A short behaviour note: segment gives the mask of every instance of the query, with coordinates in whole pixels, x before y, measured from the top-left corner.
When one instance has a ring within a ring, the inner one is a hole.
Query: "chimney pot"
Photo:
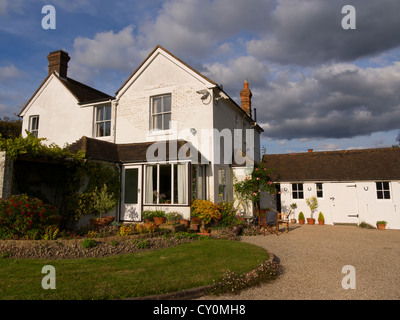
[[[308,149],[308,152],[311,153],[313,152],[313,149]]]
[[[53,73],[55,70],[61,78],[67,78],[67,75],[68,63],[70,60],[70,58],[67,52],[60,50],[59,51],[51,52],[48,56],[47,58],[49,62],[49,74]]]

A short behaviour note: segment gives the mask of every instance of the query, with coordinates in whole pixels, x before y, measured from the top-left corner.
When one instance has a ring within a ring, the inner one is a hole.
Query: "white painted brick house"
[[[84,150],[89,158],[118,163],[121,167],[122,195],[117,216],[120,221],[141,220],[141,211],[159,208],[169,211],[178,211],[189,219],[191,199],[207,199],[217,202],[221,200],[234,200],[232,184],[233,173],[240,179],[260,156],[260,135],[263,131],[252,118],[251,93],[246,80],[241,94],[242,106],[236,103],[214,82],[192,68],[162,47],[157,46],[126,82],[121,87],[113,97],[69,78],[67,72],[69,57],[63,50],[49,54],[49,74],[39,88],[20,113],[23,118],[23,133],[27,130],[60,146],[69,145],[72,150]]]

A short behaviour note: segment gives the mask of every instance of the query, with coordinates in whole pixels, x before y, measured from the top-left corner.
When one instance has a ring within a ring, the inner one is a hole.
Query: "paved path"
[[[275,299],[302,300],[315,299],[319,300],[330,299],[336,300],[351,299],[400,299],[400,230],[370,230],[352,226],[324,226],[292,225],[293,229],[288,234],[282,233],[278,236],[271,234],[263,236],[242,237],[242,241],[255,244],[263,247],[275,254],[284,270],[277,280],[245,291],[238,295],[226,295],[217,297],[207,296],[202,299],[220,299],[261,300]],[[342,281],[346,274],[342,273],[342,268],[347,265],[355,267],[356,277],[356,288],[345,290],[342,286]]]

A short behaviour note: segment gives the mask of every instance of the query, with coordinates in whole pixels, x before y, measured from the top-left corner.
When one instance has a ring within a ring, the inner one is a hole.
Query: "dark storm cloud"
[[[287,1],[283,0],[278,2],[276,9],[271,15],[272,23],[272,29],[258,39],[250,41],[248,45],[248,52],[256,57],[283,64],[293,64],[307,66],[313,66],[327,62],[350,61],[362,57],[375,55],[400,45],[400,21],[398,13],[400,12],[400,0],[373,0],[353,1],[345,0],[325,1],[317,0]],[[341,26],[341,22],[345,15],[341,11],[344,5],[353,5],[356,10],[356,30],[344,30]]]
[[[399,128],[400,118],[400,61],[385,67],[362,69],[351,64],[335,64],[328,67],[317,68],[311,76],[300,81],[289,81],[280,84],[272,83],[262,93],[259,100],[262,104],[258,108],[259,121],[264,129],[267,137],[281,139],[310,138],[342,138],[369,134],[375,132],[393,130]]]

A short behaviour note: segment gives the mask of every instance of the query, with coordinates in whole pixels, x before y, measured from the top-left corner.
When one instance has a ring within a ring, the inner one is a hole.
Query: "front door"
[[[332,183],[330,187],[331,187],[330,199],[331,203],[331,211],[332,215],[333,223],[344,224],[359,224],[358,198],[357,191],[357,187],[355,183]]]
[[[141,213],[142,199],[141,192],[142,170],[142,166],[128,166],[123,168],[123,174],[122,178],[123,182],[122,199],[122,207],[120,219],[122,221],[141,221]]]

